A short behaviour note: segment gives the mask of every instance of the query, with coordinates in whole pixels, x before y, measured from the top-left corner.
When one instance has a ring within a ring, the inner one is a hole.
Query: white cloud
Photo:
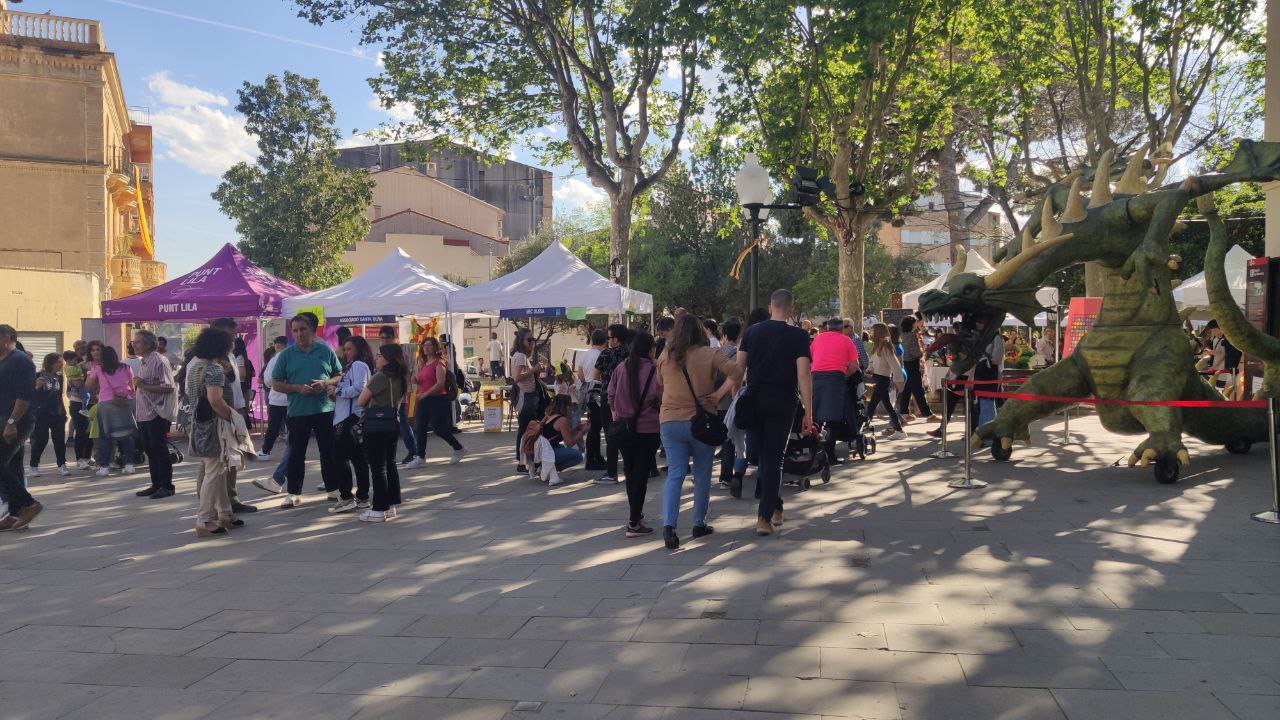
[[[553,191],[555,201],[570,209],[581,209],[607,201],[607,196],[603,191],[584,181],[577,178],[570,178],[560,183]]]
[[[376,111],[384,113],[394,122],[413,122],[416,118],[416,111],[413,105],[407,102],[401,101],[393,103],[390,108],[385,107],[380,97],[375,94],[368,102],[368,107]]]
[[[229,104],[227,98],[216,93],[172,80],[166,71],[148,76],[147,83],[155,103],[151,118],[158,142],[160,157],[176,160],[201,174],[219,175],[237,162],[250,161],[257,156],[256,141],[246,132],[243,118],[219,109]]]
[[[230,103],[226,97],[200,88],[178,82],[171,79],[167,71],[161,71],[153,74],[147,78],[147,86],[160,104],[166,105],[189,106],[198,106],[207,105],[226,106]]]

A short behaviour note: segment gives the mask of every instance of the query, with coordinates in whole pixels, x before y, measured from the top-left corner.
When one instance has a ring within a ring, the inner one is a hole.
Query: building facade
[[[142,111],[129,112],[122,90],[115,55],[108,51],[97,21],[12,11],[5,0],[0,0],[0,165],[0,229],[0,268],[57,271],[92,275],[96,280],[76,286],[97,288],[89,317],[96,317],[99,301],[126,296],[164,282],[166,266],[155,259],[153,238],[152,133]],[[59,332],[78,335],[78,323]],[[50,328],[35,328],[24,320],[25,330],[54,331]],[[79,308],[80,298],[65,298],[67,302]],[[62,317],[67,313],[49,312],[44,317]]]
[[[338,166],[364,168],[376,171],[410,166],[422,174],[435,179],[503,211],[503,226],[497,237],[519,241],[552,219],[552,172],[518,162],[479,155],[473,151],[446,143],[433,147],[426,162],[409,162],[404,158],[404,143],[396,143],[343,149],[339,151]]]
[[[916,200],[913,212],[904,215],[902,226],[884,222],[877,231],[877,238],[892,255],[917,258],[928,262],[937,273],[947,272],[951,265],[949,216],[941,195],[929,195]],[[1011,230],[999,212],[989,209],[970,231],[970,246],[990,262],[994,250],[1010,239]],[[961,196],[965,208],[960,211],[961,218],[967,216],[981,201],[983,196],[962,191]]]

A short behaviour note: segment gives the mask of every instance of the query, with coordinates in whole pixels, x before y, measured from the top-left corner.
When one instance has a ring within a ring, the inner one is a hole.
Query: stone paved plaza
[[[667,552],[660,539],[626,540],[624,488],[592,486],[580,470],[552,491],[511,473],[507,435],[464,434],[472,454],[459,468],[442,465],[438,440],[432,467],[406,475],[406,501],[400,518],[380,526],[329,515],[315,492],[299,510],[275,510],[272,499],[228,537],[198,540],[193,535],[192,463],[178,466],[178,496],[155,502],[132,497],[146,477],[33,479],[46,510],[32,530],[0,537],[0,718],[464,718],[468,720],[775,720],[818,717],[1061,720],[1273,720],[1280,716],[1280,528],[1249,521],[1248,514],[1269,506],[1265,447],[1241,457],[1192,443],[1193,468],[1178,486],[1158,486],[1147,469],[1111,468],[1138,440],[1109,435],[1090,417],[1071,423],[1083,445],[1018,449],[1009,465],[976,459],[976,475],[992,484],[981,492],[949,490],[960,463],[927,459],[935,445],[918,439],[884,445],[875,460],[841,467],[830,485],[786,492],[787,520],[781,536],[756,538],[753,504],[713,490],[713,537],[690,541],[688,504],[682,517],[683,549]],[[270,469],[258,463],[241,480],[246,501],[263,496],[247,482]],[[658,525],[660,481],[653,481],[646,515]]]

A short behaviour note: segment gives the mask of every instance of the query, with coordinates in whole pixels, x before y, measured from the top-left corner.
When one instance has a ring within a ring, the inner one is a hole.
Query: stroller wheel
[[[875,453],[877,448],[877,442],[873,435],[866,435],[864,441],[866,448],[866,455],[871,455]]]
[[[824,484],[829,483],[831,478],[831,472],[830,463],[823,465],[821,472],[821,479]]]
[[[803,476],[799,483],[801,491],[808,491],[811,487],[811,482],[808,476]]]

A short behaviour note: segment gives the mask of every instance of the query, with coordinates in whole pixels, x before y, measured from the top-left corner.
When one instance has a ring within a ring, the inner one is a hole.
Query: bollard
[[[1280,524],[1280,452],[1277,448],[1277,436],[1276,407],[1280,400],[1276,398],[1268,398],[1267,403],[1270,452],[1270,471],[1272,486],[1272,510],[1255,513],[1251,515],[1252,519],[1271,524]]]
[[[947,405],[948,397],[947,393],[952,392],[947,382],[944,378],[942,395],[943,413],[944,411],[940,432],[940,449],[931,454],[930,457],[936,459],[951,459],[956,457],[955,453],[948,450],[947,445],[948,419]]]
[[[972,384],[965,383],[965,427],[964,450],[964,477],[960,480],[954,480],[948,483],[948,487],[956,489],[977,489],[986,487],[987,483],[972,478],[971,469],[971,459],[972,453],[971,438],[973,434]]]

